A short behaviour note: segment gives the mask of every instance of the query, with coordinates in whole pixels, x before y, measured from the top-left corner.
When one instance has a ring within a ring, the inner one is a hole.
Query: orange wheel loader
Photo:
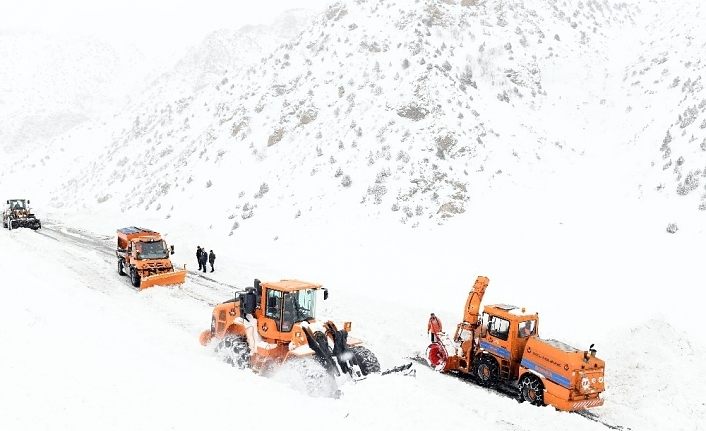
[[[371,351],[362,345],[362,341],[349,336],[352,322],[345,322],[340,330],[332,321],[321,322],[316,319],[316,308],[318,297],[328,298],[328,290],[317,284],[296,280],[285,280],[270,282],[261,282],[255,278],[253,286],[235,293],[235,297],[216,306],[212,312],[210,329],[202,332],[200,336],[200,343],[205,346],[213,343],[216,350],[225,361],[239,368],[249,368],[260,374],[276,373],[279,369],[293,364],[311,380],[307,385],[308,389],[312,380],[319,380],[318,389],[328,391],[335,389],[335,379],[349,375],[356,381],[381,370],[378,360]]]
[[[441,372],[451,372],[470,375],[481,385],[496,388],[514,394],[520,402],[525,401],[537,406],[551,405],[559,410],[568,411],[583,410],[602,405],[604,400],[599,397],[605,388],[604,374],[605,362],[595,356],[596,352],[591,345],[587,351],[582,351],[559,341],[540,338],[538,334],[539,315],[511,305],[502,304],[485,306],[481,315],[480,305],[489,281],[487,277],[479,276],[468,296],[464,310],[463,321],[458,324],[453,338],[442,332],[437,334],[436,341],[430,344],[426,351],[426,359],[429,365]]]
[[[116,254],[118,275],[129,275],[132,286],[143,289],[158,285],[184,284],[187,269],[175,269],[169,257],[174,253],[174,246],[168,248],[166,243],[162,238],[160,234],[151,230],[132,226],[117,230],[117,245]]]

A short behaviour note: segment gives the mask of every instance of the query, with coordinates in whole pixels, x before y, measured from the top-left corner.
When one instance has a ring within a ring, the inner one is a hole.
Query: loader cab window
[[[288,292],[283,295],[283,313],[281,331],[289,333],[295,323],[304,321],[315,318],[316,293],[314,289],[307,289],[294,292]]]
[[[510,321],[485,313],[483,315],[483,323],[487,322],[488,333],[492,336],[503,340],[507,340],[510,326]]]
[[[266,303],[266,307],[265,316],[274,319],[277,323],[278,331],[280,326],[281,307],[282,299],[282,293],[283,292],[269,289],[267,291]]]
[[[10,200],[10,208],[14,210],[25,209],[25,201],[21,200]]]
[[[528,321],[518,322],[518,336],[521,338],[525,338],[535,334],[536,332],[536,320],[526,320]]]

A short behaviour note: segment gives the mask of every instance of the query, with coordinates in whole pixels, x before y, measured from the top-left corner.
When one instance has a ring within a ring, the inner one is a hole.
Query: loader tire
[[[134,267],[130,269],[130,274],[131,284],[135,287],[140,287],[140,277]]]
[[[121,276],[127,275],[126,274],[124,270],[124,261],[123,259],[119,259],[118,262],[118,274]]]
[[[364,377],[371,373],[380,373],[380,366],[379,362],[377,358],[370,350],[365,347],[361,346],[354,346],[349,349],[353,354],[356,362],[360,368],[360,369]]]
[[[227,363],[234,367],[241,369],[250,368],[250,350],[245,337],[239,336],[227,336],[217,344],[216,350],[219,356]]]
[[[499,378],[499,366],[496,359],[488,355],[483,355],[475,361],[474,368],[474,374],[481,386],[492,387],[498,384]]]
[[[544,406],[544,387],[540,378],[532,374],[526,374],[519,380],[519,389],[523,400],[533,405],[540,406]]]

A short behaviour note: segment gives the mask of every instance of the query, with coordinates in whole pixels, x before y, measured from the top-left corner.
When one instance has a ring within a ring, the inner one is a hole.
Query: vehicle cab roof
[[[299,280],[282,280],[278,281],[261,282],[261,286],[263,287],[286,292],[292,292],[309,289],[319,289],[323,285],[303,281]]]
[[[533,319],[537,319],[537,313],[513,305],[503,304],[495,304],[486,306],[484,311],[497,316],[505,318],[509,320],[515,320],[519,321]]]
[[[160,233],[147,229],[133,226],[122,228],[117,230],[118,235],[124,236],[128,240],[145,240],[143,241],[159,240],[161,239]]]

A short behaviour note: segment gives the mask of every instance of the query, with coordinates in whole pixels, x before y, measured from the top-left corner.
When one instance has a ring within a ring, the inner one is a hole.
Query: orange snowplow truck
[[[174,269],[169,256],[174,253],[174,246],[168,247],[159,233],[146,229],[132,226],[117,230],[117,246],[116,255],[118,259],[118,274],[123,275],[128,275],[133,286],[143,289],[157,285],[167,285],[185,283],[186,269]]]
[[[262,282],[255,278],[253,287],[235,293],[235,297],[216,306],[212,312],[210,329],[202,332],[200,336],[200,343],[205,346],[213,340],[217,341],[216,350],[225,361],[239,368],[250,368],[259,373],[267,373],[289,362],[310,370],[316,368],[322,371],[316,378],[322,380],[347,374],[355,379],[380,371],[380,365],[375,355],[362,345],[362,341],[348,336],[351,329],[351,322],[344,322],[340,331],[331,320],[324,323],[316,320],[317,299],[322,294],[325,301],[328,297],[328,290],[317,284],[296,280],[284,280],[272,282]]]
[[[456,372],[471,375],[481,385],[501,389],[515,394],[520,402],[525,401],[538,406],[551,405],[560,410],[567,411],[583,410],[602,405],[604,400],[598,395],[605,390],[604,373],[605,362],[595,356],[596,352],[591,345],[587,351],[579,350],[559,341],[540,338],[538,334],[539,316],[522,308],[503,304],[486,306],[480,315],[480,305],[489,281],[487,277],[479,276],[467,298],[463,320],[458,325],[453,339],[442,333],[437,334],[437,341],[427,346],[427,362],[440,372]]]

